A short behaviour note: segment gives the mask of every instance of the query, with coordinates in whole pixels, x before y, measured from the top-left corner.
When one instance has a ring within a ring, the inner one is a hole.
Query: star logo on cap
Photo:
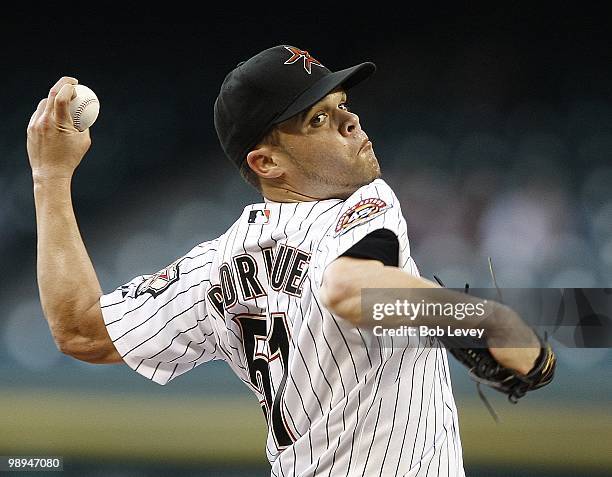
[[[311,74],[311,65],[315,65],[320,67],[324,67],[320,62],[312,57],[308,51],[304,51],[294,47],[284,46],[293,55],[283,64],[287,65],[296,63],[300,58],[303,58],[303,66],[305,70],[308,74]]]

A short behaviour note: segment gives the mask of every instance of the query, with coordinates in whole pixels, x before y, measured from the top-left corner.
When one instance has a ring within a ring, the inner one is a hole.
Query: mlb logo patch
[[[248,224],[268,224],[270,215],[270,210],[266,209],[257,209],[255,210],[251,210],[249,214]]]

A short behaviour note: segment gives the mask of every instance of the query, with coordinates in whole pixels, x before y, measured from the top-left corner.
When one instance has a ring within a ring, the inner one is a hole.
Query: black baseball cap
[[[240,167],[248,154],[266,134],[273,125],[280,123],[309,108],[339,86],[349,89],[371,76],[377,68],[372,62],[366,62],[334,73],[324,66],[307,51],[288,45],[279,45],[260,52],[246,61],[240,63],[226,76],[214,105],[214,122],[216,131],[225,154],[236,166]]]

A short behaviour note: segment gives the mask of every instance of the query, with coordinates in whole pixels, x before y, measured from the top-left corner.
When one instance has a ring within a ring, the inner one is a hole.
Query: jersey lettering
[[[207,293],[210,302],[219,316],[223,316],[223,306],[224,302],[222,288],[220,285],[215,285],[210,287]]]
[[[233,279],[230,267],[227,263],[223,263],[219,268],[220,278],[224,301],[224,307],[227,309],[236,303],[237,299],[237,291],[236,286]]]
[[[288,294],[294,296],[301,296],[302,292],[301,286],[311,255],[298,249],[294,249],[295,251],[294,258],[285,284],[284,291]]]
[[[240,285],[244,299],[252,299],[267,295],[257,277],[258,271],[257,263],[254,258],[247,254],[243,254],[232,258],[237,272]]]
[[[275,254],[270,248],[265,248],[262,253],[265,265],[267,282],[273,291],[281,291],[291,296],[300,297],[302,293],[301,285],[306,275],[311,255],[303,250],[280,243]],[[268,295],[258,276],[259,272],[256,259],[248,254],[241,254],[232,257],[233,269],[225,262],[219,268],[220,282],[223,300],[223,306],[226,310],[237,302],[238,285],[243,299],[250,300]],[[209,291],[209,297],[216,303],[218,302],[217,289],[212,295]]]
[[[283,244],[281,244],[278,248],[272,268],[270,283],[271,288],[276,291],[279,291],[282,287],[287,277],[287,272],[296,250]]]

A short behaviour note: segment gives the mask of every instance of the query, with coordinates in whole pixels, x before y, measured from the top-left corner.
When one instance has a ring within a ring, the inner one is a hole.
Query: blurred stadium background
[[[146,20],[118,22],[103,13],[93,25],[75,26],[62,15],[2,19],[0,95],[0,247],[4,276],[0,299],[0,455],[59,455],[65,457],[64,476],[266,475],[264,418],[253,396],[222,363],[209,363],[163,388],[120,366],[90,366],[59,354],[51,339],[38,302],[35,269],[36,236],[30,172],[25,149],[25,128],[33,109],[60,75],[70,74],[95,90],[101,101],[101,115],[92,130],[93,146],[75,176],[73,197],[81,231],[106,292],[139,274],[155,272],[197,244],[222,234],[247,204],[260,200],[223,156],[213,129],[212,105],[225,74],[240,61],[269,46],[285,43],[305,48],[334,71],[370,59],[380,68],[370,81],[355,89],[350,102],[373,142],[386,179],[401,199],[415,259],[425,277],[440,276],[450,286],[491,287],[486,258],[492,257],[501,287],[612,287],[612,67],[609,30],[602,12],[499,10],[463,12],[410,10],[405,16],[351,10],[312,14],[306,8],[283,12],[231,13],[209,12],[199,25]],[[456,365],[453,378],[459,410],[468,476],[595,476],[612,475],[612,350],[560,348],[557,381],[514,406],[487,392],[503,422],[496,426],[478,399],[474,385]]]

